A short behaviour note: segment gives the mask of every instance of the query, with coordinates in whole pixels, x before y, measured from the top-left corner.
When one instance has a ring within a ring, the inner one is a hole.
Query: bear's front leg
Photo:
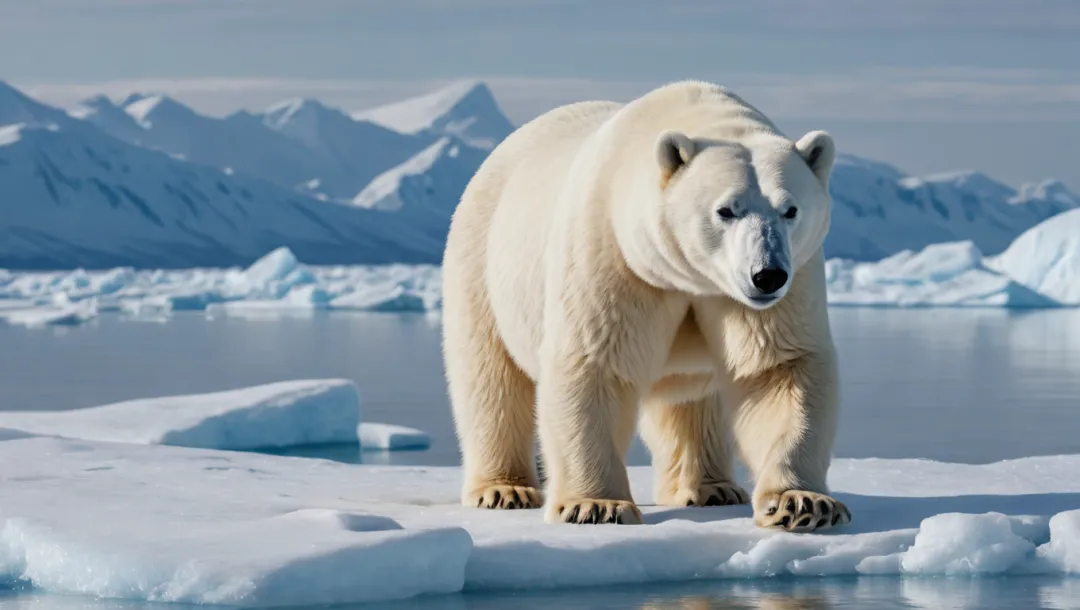
[[[734,424],[735,435],[747,466],[752,470],[756,483],[752,499],[755,521],[759,526],[795,531],[812,531],[848,523],[852,516],[842,503],[829,496],[826,480],[837,423],[839,395],[836,357],[830,350],[801,356],[753,376],[736,381],[732,399],[737,408]]]
[[[538,384],[538,414],[541,446],[548,478],[547,500],[545,518],[547,522],[640,524],[643,519],[632,498],[624,458],[635,428],[637,393],[632,385],[584,358],[565,358],[550,367]]]

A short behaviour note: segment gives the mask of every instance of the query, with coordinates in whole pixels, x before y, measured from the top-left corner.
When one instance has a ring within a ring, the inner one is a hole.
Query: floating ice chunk
[[[85,301],[57,306],[49,306],[26,309],[0,309],[0,320],[9,324],[25,326],[31,328],[49,326],[70,326],[82,324],[98,315],[98,309],[96,300],[91,299]]]
[[[430,445],[430,435],[420,430],[398,425],[363,422],[358,427],[358,437],[362,448],[367,449],[399,450],[406,449],[427,449]]]
[[[53,412],[0,412],[0,426],[42,435],[91,440],[227,449],[253,449],[356,441],[356,430],[360,420],[360,398],[356,385],[346,379],[288,381],[222,392],[135,400],[71,411]]]
[[[283,301],[291,305],[303,305],[315,307],[324,306],[330,302],[332,298],[324,289],[318,286],[310,285],[293,286],[285,296]]]
[[[903,556],[900,564],[903,572],[910,574],[945,575],[968,574],[996,574],[1005,572],[1024,561],[1035,549],[1034,543],[1015,534],[1009,518],[999,513],[988,513],[983,515],[947,514],[936,515],[923,521],[913,545]]]
[[[1038,556],[1045,561],[1050,571],[1071,574],[1080,574],[1080,509],[1056,514],[1049,521],[1050,535],[1050,540],[1038,549]]]
[[[408,291],[400,285],[391,285],[375,286],[359,288],[356,292],[344,295],[333,300],[330,304],[332,309],[345,309],[382,312],[422,312],[428,309],[423,297]]]

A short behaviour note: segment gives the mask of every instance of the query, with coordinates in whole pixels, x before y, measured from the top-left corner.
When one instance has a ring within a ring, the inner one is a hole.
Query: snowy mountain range
[[[223,118],[207,117],[164,95],[135,94],[117,102],[98,95],[66,111],[42,104],[0,82],[0,267],[23,268],[180,267],[246,264],[278,246],[287,246],[307,263],[439,262],[450,216],[465,185],[490,150],[514,128],[484,84],[466,81],[415,99],[349,114],[306,99],[284,101],[260,113],[238,112]],[[970,240],[989,256],[1002,251],[1021,233],[1048,217],[1080,206],[1080,198],[1058,181],[1013,188],[973,171],[913,178],[888,165],[845,155],[837,163],[832,184],[835,205],[827,255],[873,261],[899,251],[947,241]]]

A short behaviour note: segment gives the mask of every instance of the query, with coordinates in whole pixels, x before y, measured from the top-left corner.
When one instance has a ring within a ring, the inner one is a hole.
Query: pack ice
[[[545,525],[539,510],[493,512],[459,506],[460,469],[347,465],[328,461],[188,448],[0,435],[0,486],[0,582],[58,593],[128,599],[238,605],[305,605],[387,600],[464,590],[529,589],[711,578],[756,578],[866,574],[949,575],[1076,574],[1080,566],[1080,456],[1037,457],[977,466],[914,460],[836,460],[829,484],[856,516],[852,524],[829,534],[790,534],[754,528],[748,507],[672,508],[651,506],[650,468],[631,468],[632,486],[647,518],[644,527]]]
[[[268,316],[331,310],[382,312],[438,312],[441,308],[441,271],[436,265],[312,266],[301,264],[289,249],[277,248],[245,269],[135,270],[40,272],[13,273],[0,270],[0,322],[25,326],[76,325],[94,318],[99,312],[116,311],[136,319],[161,319],[175,311],[194,310],[238,316]],[[826,264],[828,298],[831,305],[889,307],[976,307],[1041,308],[1080,305],[1080,209],[1054,216],[1021,235],[1003,254],[987,258],[972,241],[933,244],[919,251],[905,250],[873,263],[831,258]]]

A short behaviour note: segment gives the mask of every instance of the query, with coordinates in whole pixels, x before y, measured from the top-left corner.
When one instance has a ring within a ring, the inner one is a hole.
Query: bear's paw
[[[766,494],[759,498],[755,505],[755,522],[758,526],[795,532],[810,532],[846,524],[851,521],[851,513],[844,504],[824,494],[797,490],[790,490],[785,492]]]
[[[703,483],[695,489],[684,489],[678,490],[669,497],[660,499],[659,504],[674,506],[716,506],[739,505],[750,503],[749,495],[741,486],[729,481]]]
[[[643,523],[643,518],[639,510],[632,501],[607,500],[599,499],[581,499],[565,502],[553,503],[549,509],[547,517],[548,522],[559,523],[584,524],[622,524],[637,525]]]
[[[531,509],[540,508],[543,504],[541,491],[534,487],[503,484],[495,484],[478,488],[466,495],[463,501],[463,505],[489,509]]]

